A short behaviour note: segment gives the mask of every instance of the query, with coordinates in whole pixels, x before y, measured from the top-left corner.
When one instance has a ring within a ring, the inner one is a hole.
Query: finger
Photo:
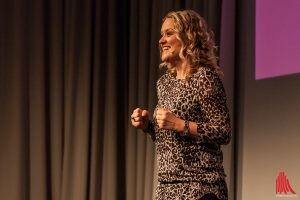
[[[138,108],[137,107],[134,111],[134,113],[142,114],[140,113],[142,113],[142,109]]]
[[[169,112],[171,112],[166,109],[158,109],[157,111],[157,115],[164,115]]]
[[[156,119],[159,120],[165,120],[166,119],[166,115],[164,114],[158,114],[157,116],[156,114]]]
[[[131,121],[132,120],[135,122],[143,122],[143,119],[140,117],[131,117]]]
[[[162,108],[157,108],[157,110],[162,111],[168,111],[168,109]]]
[[[143,118],[141,117],[135,117],[135,121],[140,122],[144,121],[143,120]]]
[[[158,123],[158,127],[161,128],[165,128],[165,123],[163,121],[159,121]]]
[[[134,127],[138,127],[142,125],[142,123],[140,122],[132,122],[132,124]]]
[[[160,119],[158,119],[156,120],[158,125],[163,125],[164,121]]]
[[[148,115],[149,115],[147,110],[143,110],[142,113],[142,117],[148,117]]]
[[[142,112],[143,110],[139,108],[138,108],[134,110],[131,116],[134,117],[138,117],[142,116]]]
[[[135,117],[131,116],[131,122],[134,123],[135,121]]]
[[[159,113],[161,113],[162,109],[161,108],[157,108],[156,111],[157,115]]]
[[[158,122],[157,123],[159,128],[162,129],[167,129],[172,130],[172,129],[174,125],[174,123],[162,120],[158,120]]]
[[[156,116],[158,116],[162,115],[162,111],[161,110],[157,110],[156,112]]]
[[[142,116],[138,113],[133,113],[131,116],[131,118],[134,118]]]

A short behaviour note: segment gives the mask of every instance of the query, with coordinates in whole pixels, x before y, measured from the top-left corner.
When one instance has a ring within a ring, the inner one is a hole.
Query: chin
[[[161,61],[163,62],[167,62],[171,59],[169,58],[171,57],[167,56],[162,55],[161,57]]]

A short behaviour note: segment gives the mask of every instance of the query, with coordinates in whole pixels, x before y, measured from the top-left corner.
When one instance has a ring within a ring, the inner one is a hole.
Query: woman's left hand
[[[159,107],[156,111],[156,120],[159,127],[159,128],[164,129],[171,130],[179,132],[182,132],[183,130],[184,124],[184,120],[181,119],[177,117],[176,116],[175,114],[168,110],[160,108]]]

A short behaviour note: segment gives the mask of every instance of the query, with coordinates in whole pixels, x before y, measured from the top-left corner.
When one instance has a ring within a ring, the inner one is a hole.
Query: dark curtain
[[[143,133],[131,127],[129,117],[134,108],[141,107],[153,111],[156,101],[156,82],[162,71],[158,69],[159,59],[158,43],[162,17],[169,11],[188,8],[196,10],[207,19],[209,26],[215,33],[218,44],[220,35],[221,0],[185,0],[143,1],[133,0],[129,1],[105,0],[26,0],[0,1],[0,27],[0,137],[0,199],[11,200],[67,200],[126,199],[131,200],[152,199],[156,182],[155,169],[155,153],[153,141]]]

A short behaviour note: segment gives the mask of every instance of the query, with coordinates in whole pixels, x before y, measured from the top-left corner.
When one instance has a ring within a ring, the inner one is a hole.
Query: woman
[[[161,29],[161,37],[159,44],[162,62],[161,66],[167,68],[167,73],[158,80],[157,85],[158,102],[154,114],[154,120],[149,120],[149,111],[138,108],[134,110],[131,116],[131,121],[133,126],[150,134],[156,145],[158,164],[158,184],[156,195],[156,200],[185,199],[198,199],[223,200],[228,199],[223,162],[222,152],[220,146],[228,144],[231,138],[230,118],[226,103],[225,91],[219,76],[223,74],[217,64],[217,59],[215,53],[215,45],[211,34],[207,29],[206,21],[197,13],[189,10],[168,13],[164,19]]]

